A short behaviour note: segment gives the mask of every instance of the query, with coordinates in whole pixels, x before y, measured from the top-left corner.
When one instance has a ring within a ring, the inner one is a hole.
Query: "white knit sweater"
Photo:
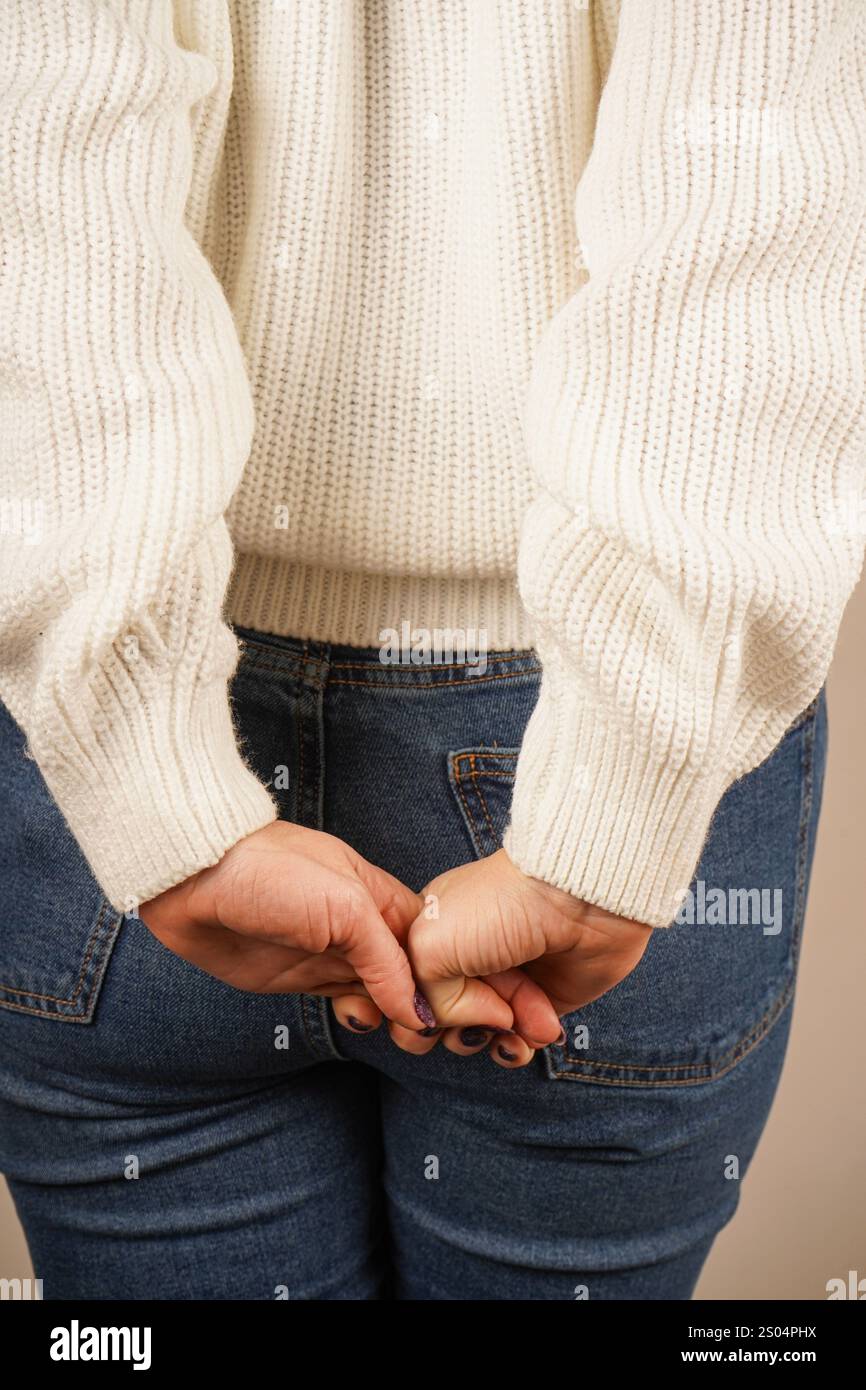
[[[144,900],[207,865],[275,813],[237,748],[226,693],[238,646],[225,620],[322,641],[377,645],[386,626],[485,628],[491,648],[536,645],[544,670],[540,700],[523,743],[506,846],[523,869],[623,915],[666,925],[691,879],[715,806],[730,783],[764,759],[823,682],[843,609],[862,564],[866,386],[866,4],[858,0],[177,0],[0,0],[0,691],[107,895],[120,908]]]

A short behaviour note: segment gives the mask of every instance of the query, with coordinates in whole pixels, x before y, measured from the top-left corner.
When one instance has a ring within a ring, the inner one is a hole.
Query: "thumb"
[[[509,1032],[513,1026],[514,1015],[509,1005],[494,988],[483,980],[464,974],[465,964],[458,961],[453,936],[441,922],[429,922],[421,915],[412,926],[409,937],[411,962],[420,988],[432,1008],[436,1024],[444,1027],[485,1026]]]
[[[490,985],[479,979],[462,976],[455,976],[444,979],[432,980],[419,979],[419,986],[430,1005],[437,1025],[444,1027],[462,1027],[472,1025],[491,1028],[497,1031],[512,1031],[514,1017],[511,1009],[502,997]]]

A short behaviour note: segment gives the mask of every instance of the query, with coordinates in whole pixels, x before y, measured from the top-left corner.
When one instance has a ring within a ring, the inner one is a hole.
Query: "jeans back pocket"
[[[764,763],[731,787],[717,809],[681,921],[653,932],[645,954],[632,973],[592,1003],[566,1016],[566,1043],[544,1050],[548,1072],[553,1079],[648,1087],[698,1084],[724,1075],[758,1045],[784,1013],[793,996],[808,883],[813,854],[826,753],[826,708],[822,693]],[[518,750],[492,747],[463,748],[450,754],[450,782],[477,856],[486,856],[499,848],[508,820]]]
[[[4,706],[0,705],[0,1007],[59,1021],[87,1023],[92,1020],[101,981],[123,917],[108,904],[52,798],[35,762],[29,757],[22,732]]]
[[[449,781],[459,805],[477,858],[485,857],[499,849],[509,816],[519,748],[492,746],[484,746],[449,752]]]

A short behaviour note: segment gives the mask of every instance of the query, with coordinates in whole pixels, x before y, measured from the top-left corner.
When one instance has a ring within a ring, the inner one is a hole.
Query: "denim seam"
[[[473,841],[476,847],[481,851],[481,846],[477,836],[476,822],[467,801],[462,776],[457,769],[458,756],[454,755],[452,761],[453,781],[465,813]]]
[[[483,854],[482,828],[469,804],[464,783],[470,781],[475,793],[482,805],[493,843],[497,844],[497,838],[488,806],[479,785],[479,777],[484,776],[497,777],[513,781],[515,773],[477,771],[475,760],[479,752],[460,752],[451,755],[452,780],[466,815],[474,845]],[[486,758],[514,759],[514,752],[509,752],[485,749],[480,755]],[[470,771],[467,775],[460,766],[468,760],[470,765]]]
[[[526,661],[529,669],[535,670],[540,669],[540,663],[532,658],[530,654],[525,651],[514,651],[516,652],[497,653],[493,658],[496,664],[511,661]],[[331,669],[349,670],[353,669],[364,670],[379,670],[385,663],[365,661],[334,661]],[[444,670],[474,668],[477,663],[472,661],[446,663],[432,663],[436,669]]]
[[[472,675],[460,680],[453,679],[427,682],[415,681],[395,681],[390,679],[388,671],[384,670],[380,681],[330,677],[328,685],[362,686],[379,689],[433,689],[452,686],[462,686],[536,676],[542,672],[540,666],[514,671],[497,673],[489,675]],[[320,690],[324,689],[324,684],[304,676],[302,659],[296,658],[284,665],[262,661],[257,656],[251,656],[247,666],[257,670],[267,670],[283,676],[303,681],[308,687]],[[327,663],[317,658],[308,658],[306,663],[321,666]],[[337,667],[339,663],[334,663],[332,669]]]
[[[310,996],[303,994],[301,996],[301,1018],[308,1045],[314,1056],[318,1051],[317,1045],[311,1033],[307,1012]]]
[[[305,640],[303,657],[287,649],[285,654],[287,665],[296,664],[304,661],[309,664],[327,665],[336,670],[377,670],[382,668],[383,663],[362,660],[329,662],[326,657],[313,657],[306,654],[309,639]],[[497,664],[518,661],[527,662],[527,670],[532,673],[541,670],[540,662],[533,659],[530,652],[524,649],[511,652],[496,653],[493,658]],[[237,637],[241,649],[254,649],[272,657],[277,650],[281,650],[268,643],[255,641],[244,637]],[[435,663],[435,669],[448,670],[474,669],[477,663],[469,660],[461,662]],[[272,668],[282,670],[281,666]]]
[[[278,654],[284,654],[287,664],[299,663],[302,659],[310,663],[319,664],[326,664],[328,660],[327,656],[316,656],[307,654],[309,645],[313,639],[303,639],[303,657],[295,650],[278,646],[273,643],[264,641],[258,641],[245,637],[238,636],[237,640],[241,649],[254,649],[262,652],[272,658]]]
[[[535,676],[541,673],[541,665],[537,663],[515,671],[500,672],[487,675],[472,675],[464,679],[423,682],[413,680],[400,682],[389,680],[390,671],[382,668],[382,679],[378,681],[340,677],[327,679],[328,685],[353,685],[380,688],[416,689],[445,687],[455,685],[466,685],[499,680],[517,679],[523,676]],[[299,678],[312,688],[323,689],[324,683],[304,676],[304,668],[313,664],[320,669],[327,666],[332,670],[375,669],[372,664],[340,662],[329,663],[326,658],[308,657],[306,643],[302,655],[287,655],[286,664],[263,660],[251,653],[248,663],[256,669],[272,671],[280,675]],[[474,669],[474,663],[444,663],[431,669]],[[243,650],[254,648],[272,657],[274,650],[263,645],[242,641]],[[512,657],[497,657],[497,661],[519,659],[520,653]]]
[[[305,641],[303,651],[303,659],[296,676],[297,697],[298,763],[298,796],[297,807],[303,823],[304,797],[304,743],[305,735],[303,702],[302,697],[304,682],[303,676],[304,666],[307,650],[307,644]]]
[[[263,670],[271,671],[285,678],[292,679],[297,686],[304,685],[309,688],[321,691],[325,688],[322,680],[306,675],[305,668],[311,666],[321,667],[327,665],[327,659],[310,656],[292,657],[282,664],[261,660],[255,655],[251,655],[246,664],[246,669]],[[234,674],[243,676],[245,667],[240,666]]]
[[[801,786],[801,812],[798,839],[797,897],[795,909],[791,959],[792,967],[796,967],[805,912],[808,847],[814,788],[814,747],[817,722],[813,719],[804,730],[802,779]],[[812,705],[817,708],[818,696]]]
[[[493,681],[503,681],[534,676],[540,673],[541,667],[513,672],[505,672],[489,675],[474,675],[461,680],[424,681],[395,681],[388,678],[388,673],[384,672],[382,681],[374,681],[358,679],[332,678],[328,684],[333,685],[363,686],[379,689],[436,689],[457,686],[465,687]]]
[[[71,996],[66,997],[54,996],[16,987],[0,982],[0,990],[7,992],[45,1001],[63,1004],[74,1004],[82,989],[87,969],[103,927],[106,913],[107,901],[103,901],[96,923],[90,934],[78,979]]]
[[[496,835],[490,811],[481,786],[478,782],[478,772],[476,766],[476,756],[473,752],[469,757],[470,767],[470,776],[475,784],[478,798],[480,804],[492,839],[496,841]]]
[[[728,1073],[765,1038],[790,1003],[794,991],[793,980],[788,980],[781,993],[777,996],[756,1025],[733,1045],[718,1063],[709,1062],[685,1064],[676,1063],[647,1066],[639,1064],[580,1059],[565,1051],[563,1058],[575,1067],[593,1068],[607,1068],[625,1073],[644,1072],[659,1073],[692,1072],[701,1074],[668,1079],[646,1080],[624,1076],[615,1079],[594,1076],[591,1071],[559,1070],[552,1068],[554,1076],[592,1081],[614,1085],[688,1085],[716,1079]]]
[[[748,1039],[748,1045],[743,1047],[734,1055],[728,1054],[725,1066],[713,1067],[708,1063],[706,1073],[701,1076],[667,1079],[663,1077],[655,1080],[647,1080],[624,1076],[618,1078],[602,1077],[572,1069],[568,1070],[558,1069],[550,1063],[550,1073],[553,1078],[599,1085],[640,1087],[644,1088],[686,1086],[693,1086],[720,1079],[736,1068],[770,1033],[791,1002],[793,994],[793,985],[790,981],[783,994],[777,999],[778,1008],[761,1031]],[[682,1068],[640,1068],[608,1063],[603,1065],[618,1066],[622,1071],[641,1070],[673,1071]]]
[[[483,750],[461,751],[452,755],[451,762],[453,783],[463,806],[465,814],[469,822],[472,838],[479,851],[483,852],[483,829],[470,807],[463,783],[470,782],[482,809],[493,845],[499,843],[488,805],[480,785],[480,778],[500,779],[514,782],[515,771],[477,769],[477,758],[516,761],[516,754],[512,751],[483,748]],[[468,762],[469,773],[463,771],[463,765]]]
[[[103,965],[109,953],[104,950],[102,962],[97,956],[97,949],[111,946],[119,931],[123,919],[119,917],[112,922],[110,912],[110,904],[104,899],[97,921],[89,937],[81,970],[72,995],[66,998],[36,992],[0,983],[0,991],[19,995],[26,998],[64,1005],[74,1005],[82,991],[88,968],[92,962]],[[92,1006],[102,975],[98,971],[84,1000],[84,1007],[80,1013],[74,1014],[51,1008],[41,1009],[0,997],[0,1007],[38,1017],[64,1022],[88,1022],[92,1015]]]

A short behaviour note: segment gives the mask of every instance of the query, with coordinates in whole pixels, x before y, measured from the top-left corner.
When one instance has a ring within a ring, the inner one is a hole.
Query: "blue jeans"
[[[826,751],[826,710],[822,694],[763,765],[730,790],[718,810],[697,876],[695,920],[654,932],[639,967],[612,991],[566,1020],[566,1043],[546,1049],[524,1070],[507,1073],[482,1054],[466,1059],[438,1047],[422,1058],[399,1051],[383,1030],[360,1036],[338,1028],[328,1002],[309,996],[245,994],[217,981],[164,949],[136,917],[122,918],[108,907],[67,831],[10,715],[0,709],[0,1164],[7,1177],[47,1299],[681,1299],[689,1297],[716,1232],[730,1219],[775,1091],[786,1046]],[[483,675],[461,665],[383,667],[376,653],[242,632],[244,650],[232,690],[237,724],[251,765],[276,791],[282,817],[330,831],[419,890],[439,871],[497,849],[507,818],[518,748],[538,691],[539,669],[532,652],[493,654]],[[714,923],[709,902],[740,902]]]

